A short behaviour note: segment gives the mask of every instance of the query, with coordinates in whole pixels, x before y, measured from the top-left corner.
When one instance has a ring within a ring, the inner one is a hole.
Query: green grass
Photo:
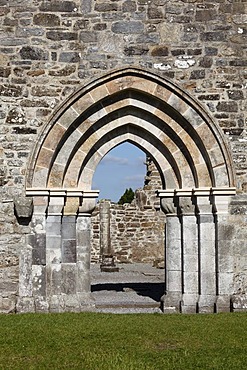
[[[243,313],[204,315],[178,315],[144,314],[119,315],[84,313],[66,313],[64,314],[36,314],[0,315],[0,369],[62,369],[117,370],[172,369],[176,370],[201,369],[217,369],[228,370],[247,369],[247,314]]]

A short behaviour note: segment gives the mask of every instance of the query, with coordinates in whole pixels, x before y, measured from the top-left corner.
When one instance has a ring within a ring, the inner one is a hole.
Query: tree
[[[124,193],[120,198],[118,202],[118,204],[122,204],[121,205],[125,203],[131,203],[134,198],[135,194],[133,190],[131,189],[133,188],[128,188],[130,189],[126,189]]]

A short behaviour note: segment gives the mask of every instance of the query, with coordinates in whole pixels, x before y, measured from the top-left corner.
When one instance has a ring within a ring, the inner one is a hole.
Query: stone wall
[[[236,252],[236,285],[233,290],[238,291],[237,276],[241,280],[242,290],[246,290],[245,238],[247,208],[245,198],[247,190],[247,175],[246,94],[247,75],[246,73],[247,5],[246,1],[210,0],[199,1],[193,0],[125,0],[109,2],[100,0],[48,1],[26,0],[0,0],[0,179],[0,253],[0,291],[1,295],[0,310],[8,311],[13,309],[18,291],[18,259],[21,251],[27,244],[25,236],[30,230],[29,224],[23,224],[15,216],[13,198],[24,196],[27,170],[29,161],[40,131],[50,119],[60,104],[76,89],[104,72],[127,66],[137,66],[172,80],[188,92],[209,112],[222,129],[233,155],[239,197],[234,200],[239,211],[233,211],[232,220],[234,227],[233,234],[236,240],[243,240],[243,247]]]
[[[156,195],[155,191],[162,188],[161,180],[156,167],[151,159],[147,156],[146,160],[147,174],[145,178],[143,188],[135,190],[135,197],[131,204],[120,205],[116,203],[111,203],[110,210],[110,226],[111,246],[114,252],[114,257],[115,261],[120,263],[143,262],[159,263],[164,260],[165,238],[165,214],[161,211],[159,201]],[[91,258],[92,262],[100,262],[100,225],[101,221],[100,212],[100,203],[98,203],[92,215],[91,252]]]
[[[111,203],[111,221],[110,225],[111,229],[111,245],[114,252],[115,261],[120,263],[143,262],[150,262],[152,263],[158,260],[164,260],[164,244],[165,216],[163,212],[159,209],[157,210],[151,205],[144,204],[141,208],[135,199],[131,204],[118,205],[118,204]],[[91,254],[92,262],[100,262],[100,221],[99,206],[98,204],[92,216],[92,238],[91,240],[92,250]]]

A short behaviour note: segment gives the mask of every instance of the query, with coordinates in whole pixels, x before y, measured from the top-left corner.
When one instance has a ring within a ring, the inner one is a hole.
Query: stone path
[[[92,297],[94,298],[97,312],[128,313],[161,313],[160,303],[160,299],[164,291],[164,270],[155,268],[148,264],[139,263],[137,264],[118,264],[119,272],[101,272],[99,264],[91,264],[91,283]]]

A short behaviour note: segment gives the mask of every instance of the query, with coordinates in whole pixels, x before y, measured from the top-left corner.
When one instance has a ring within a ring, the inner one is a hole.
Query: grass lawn
[[[200,315],[173,315],[151,314],[136,314],[124,315],[84,313],[65,313],[63,314],[34,314],[0,315],[0,369],[64,369],[113,370],[172,369],[176,370],[201,369],[214,369],[230,370],[247,369],[247,313]]]

